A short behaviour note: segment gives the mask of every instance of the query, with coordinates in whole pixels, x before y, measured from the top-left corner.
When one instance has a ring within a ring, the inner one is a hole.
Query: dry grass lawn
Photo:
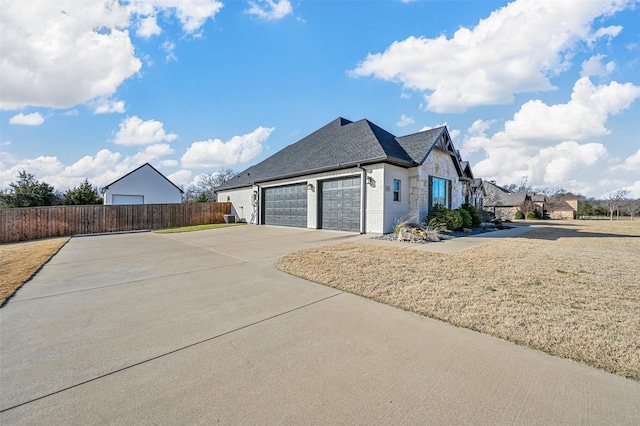
[[[576,361],[640,381],[640,221],[603,221],[546,222],[547,227],[512,238],[492,242],[451,255],[419,251],[406,244],[396,243],[383,247],[364,244],[349,243],[306,250],[284,256],[277,261],[277,267],[287,273],[391,305]]]
[[[67,237],[62,237],[35,241],[12,243],[0,245],[0,306],[36,272],[70,239]]]

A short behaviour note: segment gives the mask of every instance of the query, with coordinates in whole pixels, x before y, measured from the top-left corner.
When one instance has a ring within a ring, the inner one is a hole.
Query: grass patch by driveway
[[[35,273],[70,239],[68,237],[41,240],[6,244],[0,245],[0,306]]]
[[[581,221],[559,222],[549,221],[547,227],[512,238],[495,241],[450,255],[415,250],[400,244],[382,247],[359,243],[348,243],[305,250],[281,257],[275,264],[280,270],[302,278],[370,298],[374,300],[576,361],[640,381],[640,221]]]

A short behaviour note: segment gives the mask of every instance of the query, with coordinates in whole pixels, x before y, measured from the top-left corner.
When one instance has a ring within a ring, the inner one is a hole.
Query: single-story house
[[[490,181],[484,181],[485,196],[483,202],[484,210],[494,214],[496,219],[507,220],[513,220],[517,211],[522,211],[523,207],[528,207],[532,210],[538,210],[541,216],[544,216],[547,200],[545,195],[532,192],[513,192],[501,187]]]
[[[183,191],[147,162],[141,166],[102,188],[102,192],[105,205],[132,204],[158,204],[181,203]]]
[[[546,213],[550,219],[560,219],[571,220],[576,218],[578,207],[578,203],[579,199],[571,193],[567,193],[560,198],[560,200],[547,200],[546,207]]]
[[[218,201],[231,201],[234,214],[250,223],[351,231],[363,233],[389,233],[399,221],[423,221],[432,207],[439,204],[454,209],[466,202],[475,203],[482,197],[482,187],[475,184],[469,163],[463,161],[454,147],[446,127],[440,127],[404,136],[398,137],[365,119],[354,122],[340,117],[316,131],[259,163],[243,171],[218,188]]]

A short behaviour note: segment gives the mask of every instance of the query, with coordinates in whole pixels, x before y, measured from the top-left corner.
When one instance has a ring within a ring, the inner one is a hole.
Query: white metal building
[[[147,162],[145,164],[106,186],[102,188],[102,192],[105,205],[130,204],[157,204],[178,203],[182,202],[182,197],[183,191]]]

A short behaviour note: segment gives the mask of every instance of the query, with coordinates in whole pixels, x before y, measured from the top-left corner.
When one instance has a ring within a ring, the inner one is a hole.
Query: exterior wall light
[[[365,179],[367,180],[367,184],[372,187],[375,187],[375,180],[370,176],[369,176]]]
[[[313,192],[314,190],[315,189],[313,184],[312,183],[308,183],[307,188],[308,190]]]

